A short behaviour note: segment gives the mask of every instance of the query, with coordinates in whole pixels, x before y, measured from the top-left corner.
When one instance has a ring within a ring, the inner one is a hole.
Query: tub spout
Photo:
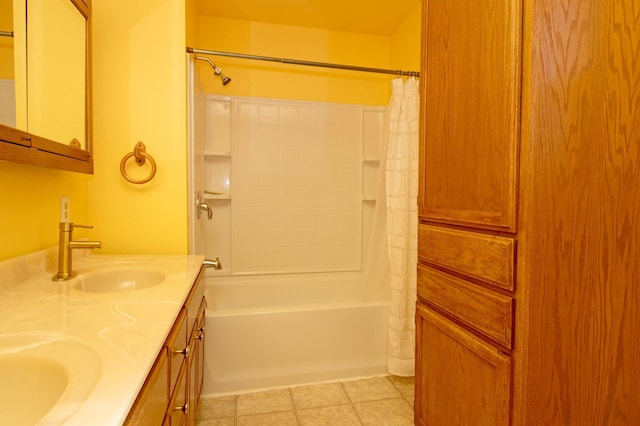
[[[219,258],[214,259],[216,260],[205,259],[203,262],[203,266],[207,268],[212,268],[216,270],[221,270],[222,268],[221,262],[220,262]]]

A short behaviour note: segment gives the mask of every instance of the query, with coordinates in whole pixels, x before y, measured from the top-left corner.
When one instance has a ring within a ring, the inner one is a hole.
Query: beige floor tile
[[[388,378],[404,397],[414,395],[414,377],[389,376]]]
[[[341,383],[352,402],[369,401],[392,398],[397,398],[401,396],[400,392],[395,387],[389,380],[387,377],[376,377],[372,378],[345,382]]]
[[[346,404],[350,402],[340,383],[325,383],[295,387],[291,389],[294,404],[297,409],[332,406]]]
[[[413,411],[405,399],[401,398],[393,399],[364,402],[354,403],[353,405],[364,426],[413,426]]]
[[[237,426],[297,426],[297,420],[294,411],[289,411],[287,412],[283,412],[251,415],[247,416],[237,416]]]
[[[236,413],[236,396],[223,396],[225,397],[203,398],[201,399],[198,407],[198,419],[213,419],[227,417],[234,417]]]
[[[298,417],[302,426],[360,426],[361,424],[352,406],[350,405],[340,405],[329,407],[313,408],[298,410]]]
[[[228,418],[209,419],[203,420],[199,420],[196,422],[196,426],[235,426],[235,417],[226,417]]]
[[[415,400],[414,395],[409,396],[405,397],[405,399],[409,404],[412,408],[413,410]]]
[[[246,415],[290,411],[294,409],[292,401],[291,394],[289,389],[279,389],[268,391],[237,395],[237,416]]]

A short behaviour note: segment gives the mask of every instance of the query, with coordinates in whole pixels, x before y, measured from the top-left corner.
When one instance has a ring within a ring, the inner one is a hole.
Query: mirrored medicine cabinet
[[[0,161],[8,161],[84,173],[93,173],[91,118],[91,51],[90,46],[91,0],[0,0],[0,16],[4,17],[0,22],[0,86],[3,101],[0,105]]]

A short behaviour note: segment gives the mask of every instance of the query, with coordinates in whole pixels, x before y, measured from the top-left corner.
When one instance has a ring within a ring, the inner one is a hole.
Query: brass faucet
[[[79,225],[67,222],[61,222],[59,225],[60,232],[59,237],[58,272],[53,277],[53,281],[64,281],[73,278],[76,274],[76,272],[72,270],[72,250],[80,248],[88,249],[101,248],[101,241],[72,241],[72,233],[74,228],[88,228],[92,230],[93,226]]]

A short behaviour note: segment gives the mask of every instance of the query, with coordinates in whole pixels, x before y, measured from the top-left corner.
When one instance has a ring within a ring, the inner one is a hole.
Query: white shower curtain
[[[404,81],[400,78],[392,80],[392,95],[387,111],[386,129],[379,155],[381,170],[379,177],[375,209],[368,251],[365,261],[364,300],[369,301],[390,300],[390,312],[388,326],[388,371],[392,374],[402,376],[414,375],[415,319],[417,247],[418,130],[419,126],[419,101],[418,80],[414,78]]]
[[[419,101],[418,79],[412,78],[405,81],[399,78],[392,81],[392,93],[388,111],[388,143],[386,153],[386,193],[388,248],[390,263],[391,289],[390,302],[388,367],[390,373],[401,376],[409,376],[414,375],[415,320],[417,249],[417,238],[418,216],[417,212]]]

